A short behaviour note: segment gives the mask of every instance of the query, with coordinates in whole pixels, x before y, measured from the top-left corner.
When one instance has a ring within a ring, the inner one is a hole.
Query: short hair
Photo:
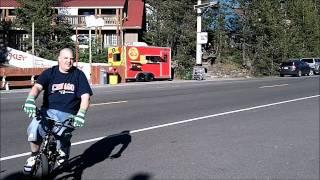
[[[59,56],[60,56],[64,53],[66,52],[70,52],[68,53],[73,54],[73,50],[69,48],[65,48],[61,50],[60,49]]]

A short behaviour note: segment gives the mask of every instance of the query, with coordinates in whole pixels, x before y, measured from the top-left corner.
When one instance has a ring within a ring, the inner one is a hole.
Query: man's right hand
[[[30,118],[32,118],[36,116],[36,112],[35,97],[33,96],[28,96],[25,102],[24,106],[24,110]]]

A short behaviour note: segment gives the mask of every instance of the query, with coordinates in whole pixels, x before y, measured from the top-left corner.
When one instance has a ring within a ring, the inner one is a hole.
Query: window
[[[116,15],[116,9],[101,9],[101,14],[104,15]]]
[[[293,62],[284,62],[283,61],[282,66],[292,66],[293,64]]]
[[[119,53],[117,54],[113,54],[113,60],[114,62],[118,62],[121,61],[121,54]]]
[[[302,61],[309,63],[313,63],[313,59],[302,59]]]
[[[109,46],[113,46],[117,45],[117,38],[116,34],[106,34],[106,45]]]
[[[294,65],[298,65],[296,66],[303,64],[305,62],[301,61],[296,61],[295,60]]]
[[[95,15],[95,10],[93,9],[79,9],[78,11],[78,15]]]
[[[161,57],[159,56],[146,56],[146,61],[149,63],[157,63],[161,61]]]
[[[163,62],[167,62],[168,56],[166,53],[163,57]]]
[[[15,16],[15,9],[9,9],[8,14],[10,16]]]

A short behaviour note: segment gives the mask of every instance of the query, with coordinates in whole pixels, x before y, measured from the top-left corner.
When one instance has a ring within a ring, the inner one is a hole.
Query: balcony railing
[[[16,18],[16,16],[4,16],[6,17],[1,17],[0,19],[1,21],[4,20],[8,22],[9,21],[13,22]]]
[[[69,24],[73,26],[84,27],[86,26],[85,19],[86,15],[77,15],[73,16],[69,15],[68,16],[64,16],[64,17]],[[108,15],[100,15],[102,16],[97,16],[97,18],[102,18],[104,21],[105,26],[114,26],[118,24],[116,16]]]
[[[69,24],[75,27],[76,26],[80,27],[84,27],[86,26],[85,19],[86,15],[75,15],[73,16],[69,15],[65,15],[67,16],[62,16]],[[97,16],[97,18],[102,18],[104,21],[105,26],[114,26],[118,25],[117,16],[111,15],[100,15],[102,16]],[[14,16],[8,16],[4,17],[5,21],[13,21],[17,18]],[[2,21],[2,16],[1,19]]]

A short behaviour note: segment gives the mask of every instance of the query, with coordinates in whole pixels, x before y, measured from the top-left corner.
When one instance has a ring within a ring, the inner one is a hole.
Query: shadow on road
[[[123,132],[106,137],[90,146],[89,148],[85,150],[83,154],[74,157],[70,159],[68,164],[60,168],[56,168],[52,174],[52,178],[57,180],[64,179],[75,179],[80,180],[84,170],[87,168],[91,167],[96,164],[103,161],[108,158],[113,159],[121,157],[121,155],[131,142],[131,137],[128,130]],[[112,152],[118,144],[122,146],[119,151],[111,155]],[[67,173],[66,175],[59,176],[60,174],[64,174]]]
[[[33,180],[33,179],[24,175],[22,171],[20,172],[16,172],[9,175],[5,177],[2,177],[1,175],[1,179],[4,180]]]
[[[80,180],[85,169],[93,166],[98,163],[103,161],[108,158],[113,159],[121,157],[122,153],[128,146],[131,142],[131,137],[129,131],[123,131],[123,132],[106,137],[95,143],[85,150],[83,154],[76,156],[69,160],[68,164],[62,167],[58,167],[52,172],[51,177],[45,179],[55,179],[59,180],[66,179],[73,179]],[[1,179],[6,180],[29,180],[32,178],[27,177],[21,172],[16,172],[4,177],[1,176]],[[112,151],[120,144],[120,149],[116,153],[111,155]],[[141,176],[142,178],[138,177],[138,179],[147,180],[149,176]],[[59,175],[64,174],[61,176]]]
[[[147,173],[139,173],[134,175],[128,180],[150,180],[151,179],[151,175]]]

